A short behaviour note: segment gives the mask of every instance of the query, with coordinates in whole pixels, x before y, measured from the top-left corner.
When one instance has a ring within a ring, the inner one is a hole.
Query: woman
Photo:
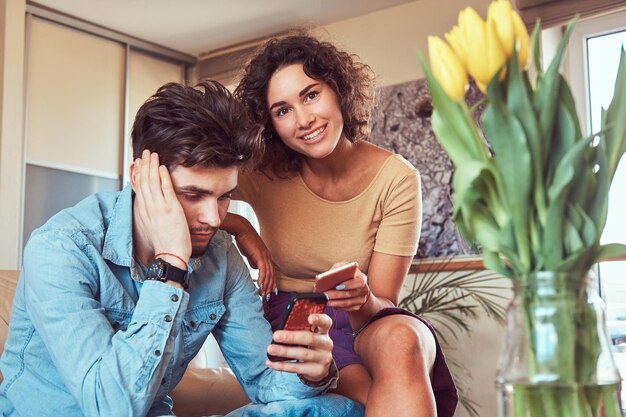
[[[373,78],[370,68],[329,44],[302,33],[270,40],[248,64],[235,94],[245,105],[254,119],[265,128],[266,147],[259,171],[241,173],[234,198],[248,201],[259,218],[262,241],[256,237],[248,222],[231,215],[222,227],[236,235],[241,249],[260,268],[259,283],[266,300],[266,318],[276,327],[291,292],[312,292],[315,275],[330,268],[339,261],[358,261],[359,268],[352,279],[330,291],[327,312],[335,320],[331,335],[335,345],[333,355],[340,370],[339,382],[336,391],[365,405],[367,416],[452,416],[457,402],[456,391],[432,328],[416,316],[395,306],[418,242],[421,212],[419,175],[413,166],[401,157],[366,142],[373,99]]]

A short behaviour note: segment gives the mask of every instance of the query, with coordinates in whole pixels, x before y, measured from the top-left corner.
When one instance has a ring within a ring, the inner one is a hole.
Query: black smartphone
[[[308,322],[309,315],[323,313],[325,307],[328,300],[327,294],[322,293],[299,293],[294,295],[287,305],[283,314],[280,324],[276,330],[308,330],[311,326]],[[283,361],[291,359],[268,354],[268,358],[272,361]],[[282,343],[272,342],[276,344]]]

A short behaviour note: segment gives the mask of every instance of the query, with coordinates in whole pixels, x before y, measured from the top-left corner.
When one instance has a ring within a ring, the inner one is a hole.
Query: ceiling
[[[269,36],[296,26],[318,26],[366,14],[416,0],[35,0],[38,4],[137,38],[192,55],[198,56],[233,45]]]

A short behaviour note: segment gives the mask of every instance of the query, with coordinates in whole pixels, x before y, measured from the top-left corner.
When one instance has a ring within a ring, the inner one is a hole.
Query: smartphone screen
[[[322,293],[301,293],[295,294],[291,300],[287,305],[280,325],[276,330],[308,330],[312,327],[308,322],[309,315],[323,313],[325,307],[329,297]],[[268,358],[273,361],[280,361],[291,360],[288,358],[283,358],[268,354]],[[280,343],[272,342],[278,344]]]
[[[353,278],[357,268],[357,262],[352,262],[341,266],[319,274],[316,276],[316,280],[314,288],[315,292],[319,293],[330,290],[335,289],[336,286],[345,281]]]

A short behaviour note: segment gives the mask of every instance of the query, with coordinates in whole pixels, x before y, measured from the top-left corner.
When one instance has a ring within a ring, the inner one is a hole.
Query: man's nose
[[[206,204],[203,208],[201,212],[200,218],[199,220],[203,223],[216,228],[220,226],[221,222],[217,201],[211,201]]]

